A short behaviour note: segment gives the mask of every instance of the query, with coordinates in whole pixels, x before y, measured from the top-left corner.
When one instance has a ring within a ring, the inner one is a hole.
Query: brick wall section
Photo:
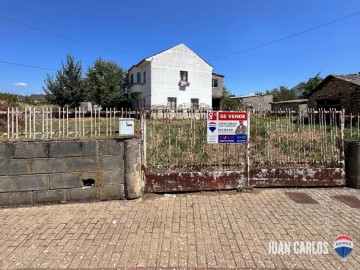
[[[126,195],[124,185],[124,140],[80,140],[76,141],[18,142],[0,142],[0,205],[12,205],[46,203],[59,203],[69,201],[124,199]],[[84,181],[89,179],[96,181],[93,186],[84,186]]]
[[[337,98],[342,97],[342,104],[346,114],[350,114],[351,113],[355,114],[360,113],[360,86],[344,80],[339,79],[335,77],[331,77],[325,84],[311,95],[308,99],[308,108],[317,108],[316,100],[321,99]]]

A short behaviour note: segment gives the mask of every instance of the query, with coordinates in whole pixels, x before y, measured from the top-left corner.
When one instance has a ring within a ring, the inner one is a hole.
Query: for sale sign
[[[248,132],[249,128],[248,123],[248,117],[247,112],[228,112],[221,111],[217,112],[208,112],[207,125],[207,143],[248,143]]]

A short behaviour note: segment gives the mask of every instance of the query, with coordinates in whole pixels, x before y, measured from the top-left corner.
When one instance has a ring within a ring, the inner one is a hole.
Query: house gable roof
[[[177,47],[183,46],[184,47],[196,55],[203,61],[211,67],[213,67],[210,64],[197,54],[185,45],[186,44],[180,43],[182,44],[179,44],[163,51],[157,53],[153,55],[147,57],[143,59],[138,63],[132,66],[129,70],[129,71],[134,68],[139,66],[143,63],[147,61],[151,61],[153,57],[157,57],[156,56],[166,52],[172,50]]]
[[[310,96],[323,87],[330,79],[334,78],[339,79],[344,81],[349,82],[353,84],[358,85],[360,86],[360,74],[349,74],[347,75],[330,75],[325,78],[321,83],[310,92],[309,96]]]
[[[342,80],[350,82],[357,85],[360,85],[360,74],[351,74],[347,75],[332,75],[335,77]]]
[[[213,72],[212,74],[213,76],[222,77],[224,78],[225,76],[221,74],[215,73]]]

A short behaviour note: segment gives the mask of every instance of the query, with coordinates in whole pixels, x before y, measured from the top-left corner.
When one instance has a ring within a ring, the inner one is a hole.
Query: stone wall
[[[307,105],[306,100],[304,103],[294,102],[275,102],[271,103],[271,110],[274,111],[284,111],[288,110],[297,111],[295,112],[301,111],[306,112],[308,108]]]
[[[247,96],[236,98],[238,99],[242,102],[250,109],[267,110],[271,110],[271,102],[273,102],[273,95],[255,95],[253,96]]]
[[[352,113],[355,114],[360,113],[360,86],[335,77],[330,77],[325,83],[308,98],[308,108],[317,108],[317,100],[322,99],[341,99],[341,104],[343,109],[345,109],[345,113],[348,114]]]
[[[14,205],[48,203],[59,203],[71,201],[126,199],[128,185],[133,186],[135,181],[135,194],[139,194],[141,188],[140,161],[140,145],[137,139],[115,139],[111,140],[87,140],[65,141],[19,142],[0,142],[0,205]],[[138,163],[138,167],[124,166],[128,159]],[[134,180],[132,170],[140,170]],[[130,198],[136,198],[133,190]]]

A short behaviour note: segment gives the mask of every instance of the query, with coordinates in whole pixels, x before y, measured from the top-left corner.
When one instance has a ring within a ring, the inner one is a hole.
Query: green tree
[[[273,96],[273,100],[274,102],[281,101],[291,100],[298,99],[298,96],[294,89],[288,89],[288,88],[284,86],[280,86],[279,88],[275,88],[272,90],[268,90],[267,89],[266,94],[272,94]]]
[[[223,110],[228,111],[236,111],[244,109],[244,105],[237,99],[233,97],[235,96],[224,86],[223,103]]]
[[[320,75],[320,71],[318,74],[313,77],[309,78],[306,82],[302,82],[300,83],[292,89],[297,93],[297,94],[299,97],[304,98],[308,98],[310,92],[320,84],[323,79]]]
[[[94,67],[89,67],[86,76],[85,83],[87,94],[88,100],[94,102],[94,103],[103,107],[118,107],[123,104],[129,101],[127,82],[127,73],[120,67],[114,62],[110,61],[105,61],[99,58],[94,62]]]
[[[17,104],[19,100],[19,96],[17,95],[6,93],[0,93],[0,110],[7,110],[8,106],[9,107],[17,106]]]
[[[82,78],[82,66],[80,62],[75,63],[74,59],[71,55],[67,55],[66,63],[62,62],[62,66],[60,70],[57,71],[55,79],[48,74],[45,80],[46,85],[43,89],[46,95],[46,99],[53,104],[61,106],[69,105],[71,107],[75,107],[79,105],[81,101],[85,101],[84,86],[84,82]]]

